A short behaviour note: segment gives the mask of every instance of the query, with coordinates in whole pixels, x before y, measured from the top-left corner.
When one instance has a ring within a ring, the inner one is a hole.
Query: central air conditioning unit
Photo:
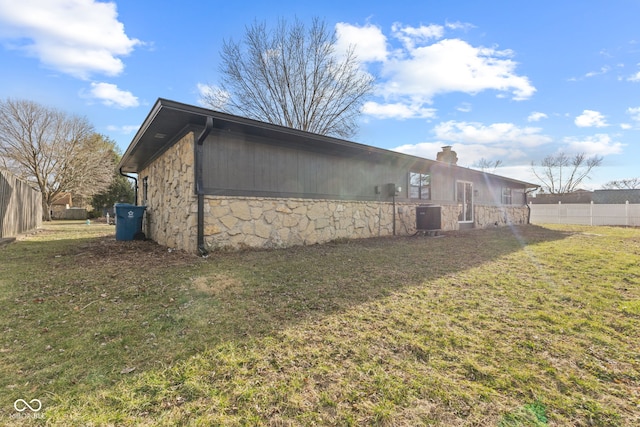
[[[421,231],[435,231],[441,229],[441,207],[436,205],[430,205],[426,206],[416,206],[416,230]]]

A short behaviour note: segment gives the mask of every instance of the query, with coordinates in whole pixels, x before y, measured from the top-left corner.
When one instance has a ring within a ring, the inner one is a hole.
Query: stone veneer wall
[[[392,217],[392,208],[390,203],[305,199],[217,197],[208,196],[205,202],[205,240],[208,248],[282,247],[320,243],[343,238],[356,238],[391,235],[393,230]]]
[[[205,244],[208,249],[228,248],[233,249],[248,247],[269,248],[322,243],[337,239],[388,236],[393,234],[393,204],[388,201],[355,201],[288,198],[205,196],[204,226]],[[197,253],[197,200],[194,183],[194,132],[189,132],[138,175],[141,183],[146,176],[148,181],[147,207],[144,230],[148,237],[162,245]],[[527,223],[527,206],[502,207],[475,205],[475,227]],[[409,235],[415,232],[415,207],[425,203],[396,202],[396,235]],[[460,207],[456,204],[442,204],[442,230],[457,230]]]
[[[475,219],[474,223],[475,227],[484,228],[493,226],[518,225],[528,224],[528,206],[493,206],[475,205]]]
[[[207,196],[205,200],[205,241],[208,249],[256,247],[265,248],[284,247],[328,242],[336,239],[387,236],[393,235],[393,205],[389,202],[298,199],[227,197]],[[505,207],[485,206],[476,206],[476,220],[474,225],[478,227],[500,226],[527,223],[527,208],[522,206]],[[405,203],[396,203],[396,235],[409,235],[415,233],[416,215],[415,208],[421,204]],[[442,231],[455,230],[459,229],[458,218],[460,207],[456,205],[442,205],[441,210],[442,217],[441,221]]]
[[[392,202],[297,199],[221,197],[207,196],[205,204],[205,240],[209,249],[222,248],[263,247],[269,248],[322,243],[338,239],[351,238],[363,238],[393,235],[393,207]],[[416,227],[415,207],[422,204],[408,203],[396,203],[396,235],[409,235],[415,233]],[[443,205],[442,210],[442,230],[454,230],[458,228],[458,215],[459,209],[457,205]]]
[[[205,205],[205,241],[209,249],[222,248],[263,247],[269,248],[322,243],[338,239],[353,238],[363,238],[393,235],[393,206],[391,202],[371,201],[318,200],[311,199],[206,196]],[[396,235],[414,234],[415,230],[415,208],[419,204],[396,203]],[[455,229],[457,225],[457,206],[443,206],[443,229]]]
[[[195,137],[193,132],[189,132],[147,167],[139,173],[139,200],[147,204],[144,229],[147,237],[164,246],[181,249],[191,252],[197,252],[197,198],[195,194],[194,173],[194,143]],[[148,192],[146,202],[142,197],[142,180],[148,176]]]

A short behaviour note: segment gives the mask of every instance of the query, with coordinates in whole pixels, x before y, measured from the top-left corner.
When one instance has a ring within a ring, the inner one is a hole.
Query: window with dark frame
[[[502,194],[502,204],[507,205],[511,205],[513,200],[512,196],[512,192],[511,188],[505,187],[503,187]]]
[[[148,176],[143,178],[143,183],[142,190],[143,188],[142,200],[143,198],[142,202],[145,206],[147,204],[148,194]]]
[[[430,175],[422,173],[410,172],[409,175],[409,198],[414,199],[421,199],[426,200],[431,199],[430,186]]]

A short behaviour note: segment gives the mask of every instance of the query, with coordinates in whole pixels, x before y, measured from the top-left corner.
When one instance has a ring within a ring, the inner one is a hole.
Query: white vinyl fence
[[[534,224],[563,224],[592,225],[629,226],[640,227],[640,204],[627,204],[593,204],[528,204],[531,208],[531,217],[530,222]]]

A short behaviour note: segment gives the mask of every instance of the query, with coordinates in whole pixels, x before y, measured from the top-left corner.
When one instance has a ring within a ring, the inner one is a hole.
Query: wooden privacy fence
[[[40,191],[36,190],[26,182],[19,179],[7,171],[0,170],[0,238],[16,237],[19,234],[38,228],[42,223],[42,197]]]
[[[628,203],[622,204],[564,204],[560,203],[556,204],[530,204],[531,212],[530,222],[536,224],[552,223],[557,224],[596,225],[627,226],[640,227],[640,204],[632,204]]]

